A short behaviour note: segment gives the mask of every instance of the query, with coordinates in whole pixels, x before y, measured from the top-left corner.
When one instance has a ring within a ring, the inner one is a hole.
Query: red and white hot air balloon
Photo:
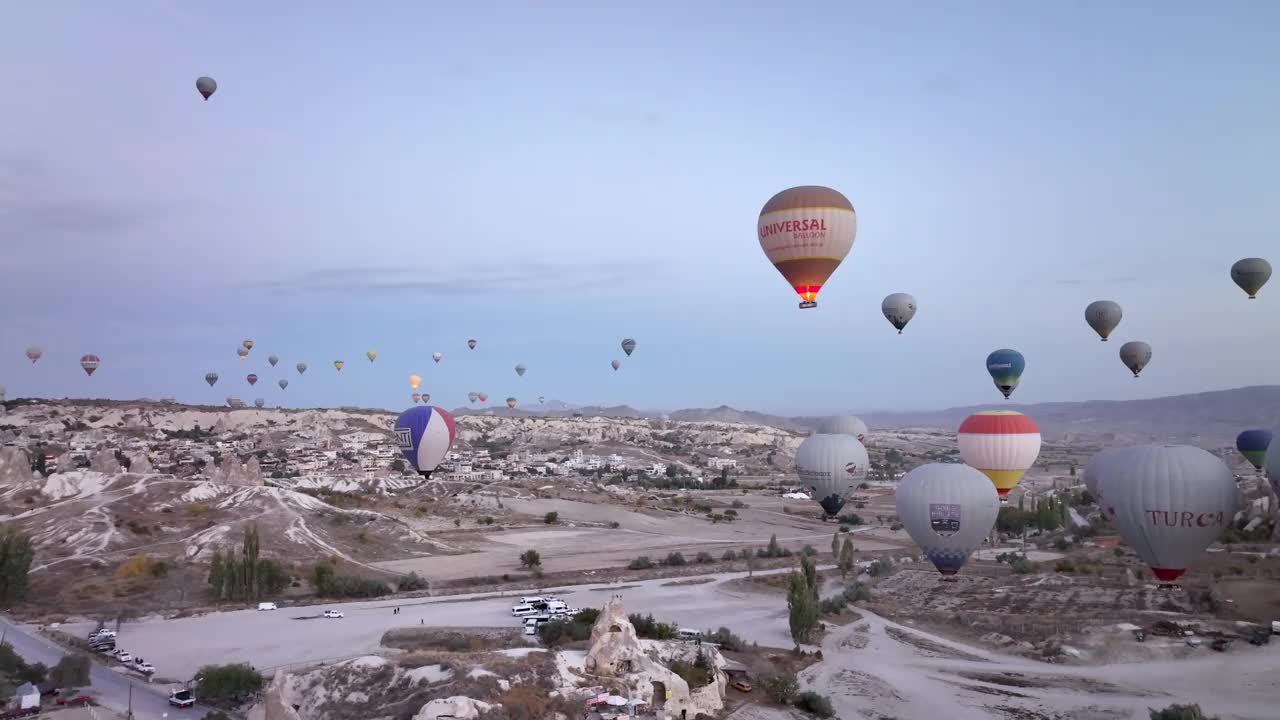
[[[100,359],[98,356],[91,354],[85,354],[80,359],[80,365],[87,375],[91,376],[100,364]]]
[[[509,409],[514,409],[517,404],[517,399],[514,397],[509,397],[506,399],[506,403]]]
[[[821,186],[800,186],[781,191],[772,197],[761,209],[758,220],[758,240],[767,258],[801,297],[800,308],[816,307],[816,295],[850,251],[855,241],[857,225],[854,207],[844,195],[833,189]]]
[[[1030,418],[1016,411],[1006,410],[974,412],[958,428],[958,445],[961,457],[965,463],[985,474],[994,484],[1002,502],[1007,502],[1007,495],[1037,459],[1041,444],[1041,435],[1037,426]]]

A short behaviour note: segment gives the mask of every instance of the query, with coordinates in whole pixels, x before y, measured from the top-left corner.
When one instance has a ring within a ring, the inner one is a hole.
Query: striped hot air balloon
[[[396,441],[404,456],[421,475],[429,477],[448,452],[456,437],[455,423],[450,414],[438,407],[418,405],[403,412],[397,419],[394,426]]]
[[[816,295],[851,250],[856,236],[856,216],[853,206],[843,194],[831,188],[819,186],[800,186],[781,191],[772,197],[761,209],[758,220],[758,237],[760,245],[769,260],[802,299],[801,308],[816,307]]]
[[[86,354],[80,358],[80,365],[87,375],[91,376],[100,365],[100,359],[98,356],[91,354]]]
[[[420,393],[414,392],[411,396],[412,401],[416,404],[420,402],[422,397]]]
[[[965,463],[987,475],[995,486],[1002,502],[1006,502],[1007,494],[1035,462],[1041,446],[1041,437],[1038,427],[1030,418],[1017,411],[994,410],[977,412],[967,418],[958,428],[958,443],[960,454]]]

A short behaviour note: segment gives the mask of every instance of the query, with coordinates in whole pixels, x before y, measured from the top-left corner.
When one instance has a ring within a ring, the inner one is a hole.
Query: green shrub
[[[817,555],[817,550],[812,546],[807,544],[801,548],[801,555],[807,557],[813,557]]]
[[[705,564],[714,562],[713,556],[707,552],[703,551],[696,554],[695,562],[701,564]]]
[[[208,665],[201,668],[196,675],[198,697],[203,701],[230,703],[237,703],[242,699],[260,691],[264,685],[264,678],[247,663],[220,665]]]
[[[813,691],[805,691],[799,693],[794,700],[794,706],[819,718],[831,718],[836,714],[829,698]]]
[[[842,595],[849,603],[855,603],[861,601],[865,602],[871,600],[872,596],[869,588],[861,583],[854,582],[843,590]]]
[[[726,561],[733,561],[739,558],[738,553],[731,549],[727,549],[721,556],[721,560]]]
[[[675,625],[656,621],[651,614],[643,615],[631,614],[627,617],[636,630],[638,637],[647,639],[668,640],[674,637],[677,629]]]
[[[875,577],[887,576],[893,572],[895,568],[894,564],[891,560],[883,559],[878,559],[871,563],[867,571],[870,576]]]
[[[794,700],[799,690],[799,682],[794,674],[783,673],[770,675],[764,678],[760,685],[768,697],[773,701],[780,704],[788,705]]]
[[[1061,573],[1073,573],[1077,570],[1074,564],[1069,558],[1064,558],[1057,561],[1055,565],[1055,571]]]
[[[424,590],[428,589],[429,585],[428,581],[415,573],[412,572],[406,576],[401,577],[398,581],[397,586],[399,591],[403,592]]]
[[[544,516],[544,523],[550,525],[558,523],[559,519],[558,512],[553,511],[547,512]]]
[[[643,570],[653,568],[653,563],[648,556],[639,556],[630,562],[627,569],[634,570]]]
[[[663,564],[668,566],[677,567],[684,566],[688,564],[686,559],[680,551],[674,551],[669,553]]]
[[[1150,720],[1217,720],[1215,718],[1205,715],[1198,704],[1188,704],[1184,705],[1174,704],[1160,710],[1149,709]]]
[[[746,648],[746,643],[738,636],[726,627],[720,627],[716,632],[710,633],[704,635],[704,640],[716,644],[725,650],[734,651],[738,651]]]
[[[90,676],[91,660],[86,654],[68,654],[63,656],[59,662],[49,669],[48,674],[49,682],[58,688],[68,688],[90,685]]]

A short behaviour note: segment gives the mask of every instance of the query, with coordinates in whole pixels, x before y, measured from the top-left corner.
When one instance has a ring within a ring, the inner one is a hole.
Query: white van
[[[516,617],[527,617],[541,613],[541,611],[529,604],[517,604],[511,608],[511,614]]]
[[[520,604],[529,604],[542,603],[553,598],[545,598],[538,596],[532,596],[530,597],[521,597],[519,603]]]
[[[536,617],[528,617],[523,622],[525,635],[536,635],[539,627],[551,621],[549,617],[543,616],[538,616]]]
[[[260,602],[257,607],[257,611],[274,611],[278,609],[276,603],[272,602]]]
[[[700,632],[696,630],[685,628],[679,628],[676,633],[676,637],[681,640],[694,640],[701,636]]]
[[[563,614],[567,612],[569,608],[565,602],[561,600],[548,600],[546,603],[545,612],[552,614]]]

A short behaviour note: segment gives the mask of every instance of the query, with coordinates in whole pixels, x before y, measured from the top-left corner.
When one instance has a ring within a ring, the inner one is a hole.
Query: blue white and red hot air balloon
[[[455,422],[451,415],[439,407],[419,405],[404,411],[397,419],[394,425],[396,441],[404,456],[422,476],[428,477],[445,457],[456,438]]]

